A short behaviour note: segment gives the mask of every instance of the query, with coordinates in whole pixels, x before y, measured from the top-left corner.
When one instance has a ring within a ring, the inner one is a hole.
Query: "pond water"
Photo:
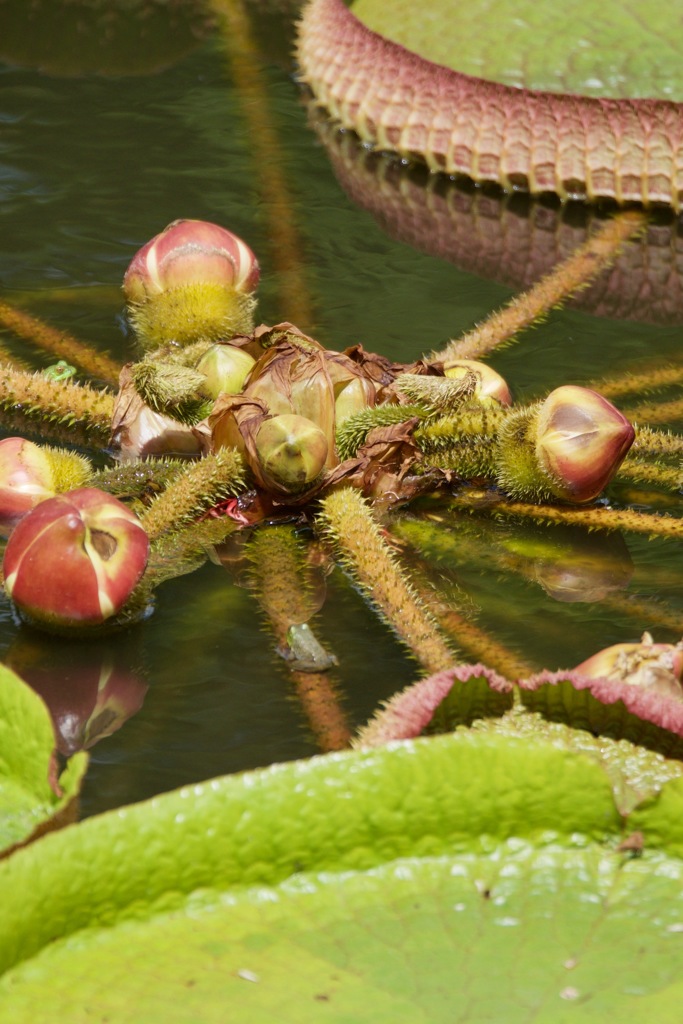
[[[472,326],[584,238],[587,215],[577,208],[560,211],[553,203],[525,204],[445,181],[425,184],[420,173],[365,154],[350,138],[320,127],[291,74],[288,20],[265,9],[229,4],[230,22],[212,21],[209,10],[187,20],[131,19],[122,43],[114,19],[109,35],[65,5],[60,22],[43,24],[42,4],[0,3],[0,298],[76,335],[124,362],[136,354],[125,324],[119,283],[135,249],[177,216],[213,220],[236,231],[257,251],[262,269],[258,319],[268,323],[289,319],[333,349],[357,343],[407,362]],[[86,815],[207,777],[316,753],[318,744],[245,576],[208,561],[200,570],[161,585],[151,619],[99,645],[69,644],[18,625],[6,600],[0,608],[0,656],[39,684],[75,723],[103,666],[115,664],[130,719],[95,746],[81,803]],[[676,641],[683,621],[683,568],[679,543],[630,535],[609,541],[624,586],[606,600],[558,601],[545,546],[551,541],[570,550],[569,562],[597,557],[571,546],[595,543],[592,535],[488,521],[480,529],[441,508],[449,550],[431,554],[432,574],[449,594],[455,586],[480,624],[535,668],[571,667],[601,647],[651,630],[659,641]],[[678,226],[664,215],[608,277],[491,359],[521,400],[537,396],[562,383],[585,383],[634,368],[680,362],[682,310]],[[316,621],[317,634],[341,662],[334,673],[340,709],[351,729],[367,720],[380,701],[418,677],[417,667],[337,568],[326,580],[326,601]],[[680,500],[622,486],[613,499],[680,513]],[[0,343],[38,369],[55,359],[0,329]]]

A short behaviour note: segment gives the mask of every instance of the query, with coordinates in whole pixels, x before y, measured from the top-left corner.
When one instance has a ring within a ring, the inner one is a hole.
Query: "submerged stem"
[[[596,390],[611,400],[620,399],[627,395],[639,395],[646,391],[683,384],[683,366],[666,366],[656,365],[650,368],[642,369],[599,381],[595,386]]]
[[[432,360],[446,360],[459,358],[480,359],[499,345],[508,341],[586,285],[615,259],[622,245],[634,234],[644,227],[647,219],[645,214],[635,210],[624,210],[609,220],[590,238],[530,289],[515,297],[502,309],[492,314],[482,323],[458,339],[451,340],[444,349],[431,355]]]
[[[285,163],[271,112],[272,103],[267,94],[261,60],[257,52],[243,0],[210,0],[210,5],[218,18],[219,29],[231,73],[247,126],[252,162],[255,169],[254,182],[262,201],[262,208],[268,212],[267,236],[271,252],[272,266],[280,281],[280,300],[289,320],[303,327],[313,323],[314,315],[302,257],[305,247],[297,221],[294,199],[283,169]]]
[[[454,665],[456,657],[443,638],[431,614],[425,609],[411,584],[401,569],[367,503],[354,488],[342,488],[323,498],[320,519],[323,529],[338,551],[343,564],[397,635],[429,673]]]
[[[67,332],[50,326],[39,319],[4,302],[0,302],[0,324],[19,336],[47,352],[78,366],[89,375],[109,383],[116,384],[121,367],[118,363],[105,353],[99,352],[89,345],[78,340]]]
[[[651,514],[631,509],[618,509],[601,506],[575,507],[552,505],[537,505],[516,501],[502,499],[489,507],[495,515],[509,515],[529,519],[539,523],[561,523],[581,525],[589,530],[597,529],[614,530],[620,529],[643,534],[653,537],[660,536],[679,539],[683,537],[683,520],[671,516]],[[460,502],[455,498],[454,507],[468,508],[467,501]]]
[[[286,650],[288,646],[288,634],[291,627],[307,623],[318,609],[306,576],[306,566],[303,549],[292,528],[287,526],[275,526],[270,528],[256,531],[247,548],[247,554],[252,564],[252,578],[259,603],[263,610],[278,647]],[[349,745],[351,732],[334,683],[327,671],[313,672],[292,668],[291,678],[309,724],[321,750],[325,752],[344,748]]]
[[[640,404],[636,406],[622,407],[622,412],[633,422],[653,424],[665,424],[672,422],[683,421],[683,398],[678,398],[668,401],[660,401]]]
[[[460,612],[440,596],[437,591],[426,584],[413,579],[413,584],[421,601],[446,633],[450,636],[462,647],[469,657],[484,664],[509,679],[525,678],[537,670],[495,638],[487,631]]]
[[[670,466],[648,461],[643,461],[636,459],[628,459],[623,463],[615,477],[615,481],[626,480],[649,484],[671,491],[676,491],[683,487],[683,466]]]

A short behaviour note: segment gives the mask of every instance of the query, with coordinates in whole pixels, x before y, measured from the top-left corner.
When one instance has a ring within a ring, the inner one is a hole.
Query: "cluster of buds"
[[[180,219],[171,223],[137,252],[126,271],[123,286],[133,327],[142,345],[147,348],[156,348],[169,345],[183,347],[198,341],[215,341],[252,330],[253,294],[259,281],[259,265],[253,252],[238,236],[219,226],[205,221]]]
[[[339,463],[335,445],[335,430],[340,420],[375,404],[376,389],[372,381],[364,377],[358,366],[345,354],[327,351],[318,343],[287,322],[257,331],[253,339],[262,349],[250,370],[241,394],[237,396],[224,391],[216,401],[207,422],[211,450],[226,446],[236,447],[244,456],[258,485],[279,500],[307,501],[321,486],[327,473]]]

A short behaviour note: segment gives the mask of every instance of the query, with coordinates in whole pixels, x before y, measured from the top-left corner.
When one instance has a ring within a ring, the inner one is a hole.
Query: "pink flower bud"
[[[548,477],[554,494],[564,500],[577,503],[590,501],[598,495],[612,478],[634,440],[635,432],[629,421],[602,395],[583,387],[568,385],[555,389],[546,399],[539,410],[536,433],[536,457],[541,468]]]
[[[210,222],[188,219],[179,219],[170,224],[141,248],[133,258],[125,274],[123,286],[127,298],[132,302],[139,303],[170,289],[198,283],[216,282],[240,292],[249,293],[255,290],[259,279],[259,265],[253,252],[240,238],[228,230]]]
[[[21,612],[36,621],[55,626],[98,624],[119,612],[131,594],[144,572],[149,550],[148,537],[137,517],[117,499],[95,488],[83,488],[44,501],[22,519],[11,535],[6,548],[3,565],[6,591]]]
[[[581,676],[591,679],[603,679],[625,683],[646,689],[669,693],[683,699],[683,642],[676,645],[661,643],[654,643],[650,634],[644,633],[640,643],[624,643],[611,646],[597,653],[576,667],[575,671]]]
[[[36,444],[19,437],[11,437],[0,441],[0,526],[11,527],[37,504],[54,495],[55,491],[52,469],[47,453]]]

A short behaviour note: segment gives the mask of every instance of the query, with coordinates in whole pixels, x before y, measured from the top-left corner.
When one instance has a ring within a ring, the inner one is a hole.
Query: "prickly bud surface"
[[[444,375],[452,379],[458,379],[464,377],[469,371],[474,372],[478,380],[474,395],[480,401],[494,400],[507,407],[512,404],[512,396],[509,388],[503,377],[489,365],[480,361],[467,359],[450,360],[444,364]]]
[[[119,612],[133,591],[145,569],[149,548],[148,536],[136,516],[118,500],[95,488],[84,488],[45,500],[22,519],[10,537],[5,553],[3,567],[6,591],[18,608],[36,622],[62,626],[100,623]]]
[[[589,389],[572,385],[556,388],[546,399],[539,410],[536,429],[536,456],[539,466],[548,477],[555,495],[567,501],[578,503],[590,501],[598,495],[612,478],[634,440],[635,432],[630,422],[603,396]]]
[[[328,452],[328,445],[324,432],[309,419],[295,414],[283,414],[264,421],[256,434],[255,445],[262,474],[266,482],[280,489],[293,494],[303,490],[317,478],[324,467]]]

